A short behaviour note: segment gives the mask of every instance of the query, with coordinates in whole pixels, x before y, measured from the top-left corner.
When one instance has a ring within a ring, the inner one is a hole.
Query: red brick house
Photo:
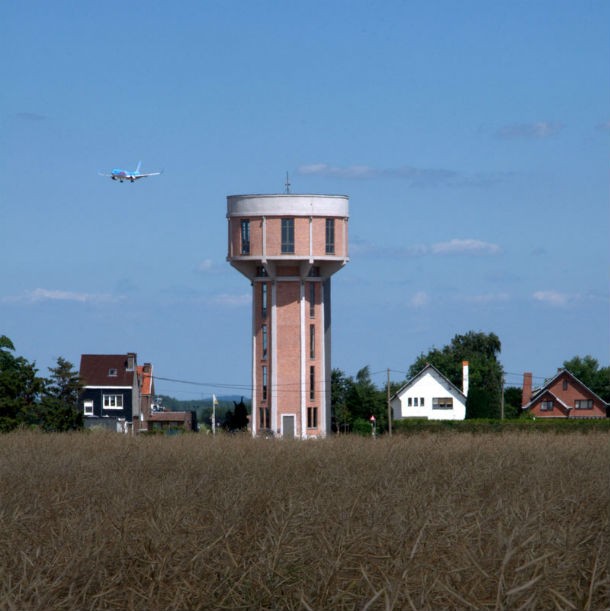
[[[586,386],[566,369],[560,369],[557,374],[540,389],[532,389],[532,373],[524,373],[522,396],[522,410],[537,418],[603,418],[607,416],[608,406],[602,399]]]

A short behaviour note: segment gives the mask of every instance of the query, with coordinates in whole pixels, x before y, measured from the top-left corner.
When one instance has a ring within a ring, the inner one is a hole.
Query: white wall
[[[432,420],[463,420],[465,416],[465,397],[450,384],[433,370],[429,369],[421,377],[416,379],[413,384],[401,391],[391,402],[394,419],[408,418],[426,418]],[[453,397],[453,409],[433,409],[433,401],[434,397]],[[413,406],[415,397],[418,401],[418,407]],[[412,406],[408,406],[408,398],[412,398]],[[424,407],[421,406],[421,398],[424,398]]]

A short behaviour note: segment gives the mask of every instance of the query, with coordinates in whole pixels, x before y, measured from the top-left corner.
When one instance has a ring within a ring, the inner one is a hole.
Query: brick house
[[[84,385],[80,400],[84,415],[86,427],[100,426],[120,432],[127,433],[133,431],[133,423],[140,421],[141,409],[140,383],[137,368],[137,353],[122,354],[105,355],[93,354],[82,354],[80,364],[80,376]]]
[[[522,395],[522,410],[535,417],[546,418],[602,418],[607,417],[608,405],[597,395],[566,369],[560,369],[557,374],[540,389],[532,389],[532,373],[528,372],[524,373]]]

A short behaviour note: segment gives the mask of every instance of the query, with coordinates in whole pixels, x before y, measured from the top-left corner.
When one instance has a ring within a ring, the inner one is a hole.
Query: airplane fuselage
[[[112,169],[111,176],[112,180],[117,180],[121,182],[127,180],[133,182],[137,179],[142,177],[137,174],[138,173],[132,172],[128,172],[123,170],[117,169]]]

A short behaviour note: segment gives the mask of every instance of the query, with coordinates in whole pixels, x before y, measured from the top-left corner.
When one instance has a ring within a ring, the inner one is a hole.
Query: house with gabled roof
[[[532,373],[528,372],[524,373],[522,393],[522,410],[534,417],[549,418],[602,418],[607,417],[609,405],[566,369],[559,369],[556,375],[545,383],[543,387],[534,390],[532,386]]]
[[[106,355],[94,354],[82,354],[80,364],[80,377],[84,386],[81,394],[80,401],[87,427],[100,426],[125,433],[133,431],[133,423],[139,421],[141,412],[140,401],[140,382],[137,369],[137,357],[136,353]]]
[[[463,361],[463,386],[461,390],[456,386],[433,365],[428,364],[396,392],[390,400],[394,419],[421,418],[432,420],[464,420],[466,412],[466,400],[468,392],[468,382],[469,378],[468,361]]]

